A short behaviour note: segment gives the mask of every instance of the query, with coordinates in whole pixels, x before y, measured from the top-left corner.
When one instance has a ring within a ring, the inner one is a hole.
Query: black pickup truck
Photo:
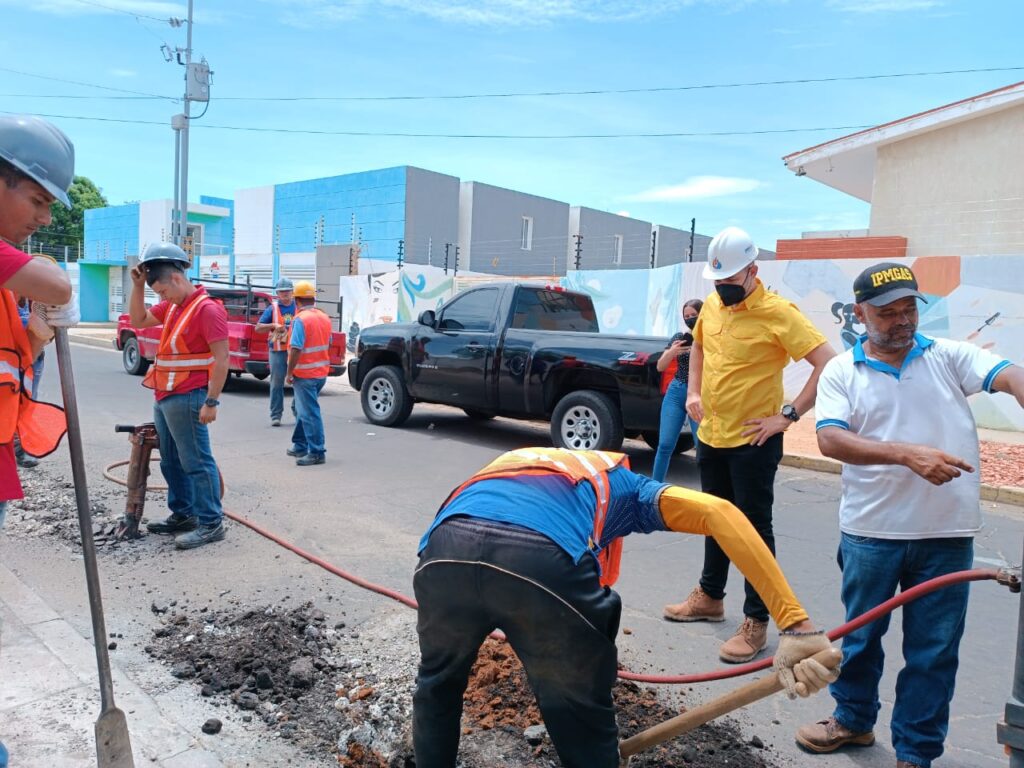
[[[362,408],[368,420],[379,426],[400,426],[408,417],[416,401],[460,407],[470,418],[483,420],[499,416],[531,420],[550,420],[552,442],[557,448],[619,450],[625,437],[643,437],[652,448],[657,448],[661,400],[656,362],[667,343],[666,338],[601,334],[590,296],[550,286],[516,283],[483,284],[460,293],[436,311],[423,311],[416,323],[376,325],[363,330],[348,370],[350,384],[361,393]],[[678,440],[676,451],[688,450],[694,442],[687,427]]]

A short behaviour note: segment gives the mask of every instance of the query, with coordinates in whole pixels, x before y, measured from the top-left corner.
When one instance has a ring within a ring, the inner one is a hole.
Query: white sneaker
[[[273,427],[277,427],[281,425],[281,419],[279,418],[272,418],[271,420],[271,424]]]

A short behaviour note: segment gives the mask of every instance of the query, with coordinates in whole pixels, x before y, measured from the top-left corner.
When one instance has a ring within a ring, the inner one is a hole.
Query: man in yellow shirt
[[[774,554],[775,548],[772,515],[775,475],[783,454],[783,432],[814,406],[818,376],[836,351],[794,304],[767,290],[757,276],[757,247],[745,231],[729,226],[710,242],[704,277],[715,282],[715,290],[706,301],[693,333],[687,402],[688,415],[699,421],[697,459],[703,492],[731,501],[742,511]],[[713,538],[707,538],[701,581],[684,602],[664,607],[664,618],[674,621],[725,621],[723,600],[731,560]],[[745,584],[744,620],[734,636],[720,646],[720,659],[730,663],[748,662],[766,647],[769,612],[749,580]],[[784,404],[782,372],[790,360],[806,360],[814,369],[804,387],[791,404]]]

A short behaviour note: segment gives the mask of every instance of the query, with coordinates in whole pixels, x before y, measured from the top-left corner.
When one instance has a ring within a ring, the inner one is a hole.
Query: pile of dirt
[[[981,453],[981,479],[983,483],[1000,486],[1024,487],[1024,445],[1011,444],[988,441],[981,441],[980,447]]]

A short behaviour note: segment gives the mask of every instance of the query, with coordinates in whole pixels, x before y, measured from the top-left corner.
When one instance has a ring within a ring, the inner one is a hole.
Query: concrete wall
[[[895,235],[908,237],[908,257],[933,255],[1024,254],[1024,105],[976,118],[880,147],[877,154],[869,231],[872,236]]]
[[[658,232],[658,240],[656,246],[657,252],[656,267],[688,262],[687,253],[690,247],[690,232],[669,227],[655,225],[654,229]],[[707,248],[712,238],[708,236],[695,232],[693,246],[694,252],[691,261],[707,262]]]
[[[235,191],[235,252],[237,256],[262,256],[269,262],[273,251],[274,213],[274,194],[275,190],[272,185]]]
[[[405,227],[404,232],[404,262],[410,264],[442,264],[445,243],[458,243],[460,182],[458,178],[414,167],[406,167]]]
[[[82,258],[88,261],[111,263],[125,263],[125,255],[138,255],[139,249],[140,203],[129,203],[123,205],[92,209],[85,211],[85,250]]]
[[[569,217],[569,204],[477,182],[462,182],[460,193],[459,232],[460,260],[459,269],[506,275],[558,275],[566,272]],[[532,239],[528,250],[522,247],[523,216],[532,218]]]
[[[651,223],[587,207],[572,206],[569,213],[569,235],[567,269],[574,269],[576,248],[574,236],[578,234],[583,236],[580,254],[580,269],[635,268],[649,268],[651,260]]]

